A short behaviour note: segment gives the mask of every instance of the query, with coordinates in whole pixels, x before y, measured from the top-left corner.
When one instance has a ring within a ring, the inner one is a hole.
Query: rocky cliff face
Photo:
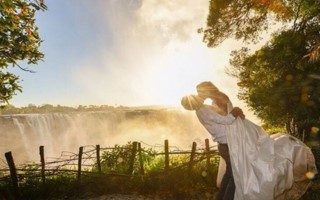
[[[76,153],[80,146],[99,144],[104,147],[119,144],[124,144],[130,141],[141,141],[150,145],[163,144],[163,140],[169,139],[169,144],[183,148],[189,147],[194,140],[202,141],[209,136],[201,125],[197,120],[195,114],[191,112],[185,112],[169,109],[163,110],[146,110],[124,111],[89,112],[77,113],[57,113],[37,114],[15,115],[4,115],[0,116],[0,158],[4,160],[4,153],[8,151],[12,151],[14,157],[17,162],[35,161],[39,161],[39,146],[45,146],[45,155],[48,157],[58,157],[62,151],[68,151]]]

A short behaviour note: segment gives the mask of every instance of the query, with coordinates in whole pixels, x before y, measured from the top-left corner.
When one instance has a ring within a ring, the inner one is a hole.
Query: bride
[[[229,149],[230,158],[234,182],[236,187],[234,197],[235,200],[253,200],[257,199],[262,200],[277,200],[288,199],[292,200],[299,199],[306,191],[311,181],[306,175],[307,173],[312,174],[317,174],[314,157],[310,149],[302,142],[296,138],[287,134],[280,133],[269,136],[261,127],[246,119],[236,118],[231,124],[226,126],[226,136]],[[218,90],[204,95],[191,95],[183,97],[181,102],[184,108],[196,111],[203,107],[210,108],[212,115],[226,115],[232,111],[232,105],[228,97],[223,93]],[[203,105],[204,99],[210,97],[215,103],[213,106]],[[226,170],[219,170],[218,178]]]

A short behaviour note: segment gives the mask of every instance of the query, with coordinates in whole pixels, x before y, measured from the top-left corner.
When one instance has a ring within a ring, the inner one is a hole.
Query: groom
[[[219,90],[212,82],[208,81],[204,81],[204,82],[199,83],[196,87],[198,95],[204,99],[210,98],[212,100],[219,106],[224,106],[220,104],[224,104],[227,101],[232,107],[231,101],[230,101],[228,96]],[[232,115],[236,117],[240,117],[241,119],[245,119],[245,116],[242,110],[238,107],[234,107],[231,111]],[[220,103],[223,102],[224,100],[224,103]]]
[[[216,142],[218,142],[218,149],[221,156],[226,162],[226,171],[223,177],[218,195],[218,200],[233,200],[235,191],[235,185],[233,177],[231,164],[228,145],[225,130],[222,125],[221,127],[213,127],[211,126],[207,127],[208,132],[215,138],[216,136]],[[220,92],[218,88],[211,82],[205,81],[197,85],[197,89],[198,95],[204,99],[210,98],[210,99],[214,100],[216,104],[220,107],[221,106],[227,106],[226,102],[231,103],[228,97],[224,93]],[[236,107],[231,111],[232,115],[236,117],[238,116],[243,119],[245,117],[241,109]],[[201,118],[206,118],[205,113],[198,113],[204,116],[198,116]]]

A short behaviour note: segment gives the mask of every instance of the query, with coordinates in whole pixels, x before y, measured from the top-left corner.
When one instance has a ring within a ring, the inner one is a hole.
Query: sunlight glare
[[[180,100],[183,95],[196,94],[196,85],[202,81],[207,80],[214,81],[215,77],[214,70],[212,70],[212,62],[205,46],[200,43],[198,38],[190,42],[182,43],[178,42],[172,43],[165,48],[162,55],[157,57],[157,63],[148,71],[146,76],[147,80],[145,91],[155,91],[150,88],[156,88],[156,92],[151,96],[158,97],[157,99],[167,105],[171,105],[176,106],[180,105]]]

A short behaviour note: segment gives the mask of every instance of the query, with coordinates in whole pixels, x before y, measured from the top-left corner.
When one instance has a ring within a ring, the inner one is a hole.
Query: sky
[[[208,0],[173,0],[167,1],[157,0],[46,0],[48,10],[37,14],[36,20],[43,43],[40,49],[46,57],[36,65],[30,66],[23,64],[21,66],[37,72],[31,73],[16,69],[11,70],[20,76],[23,93],[18,93],[10,103],[18,107],[26,106],[30,104],[41,105],[46,104],[70,106],[87,105],[135,106],[158,105],[168,105],[179,106],[182,96],[196,93],[196,85],[203,81],[212,81],[217,87],[228,95],[236,106],[243,107],[250,116],[250,112],[246,110],[244,103],[238,100],[237,95],[239,89],[234,78],[227,75],[224,70],[229,64],[230,52],[241,47],[241,43],[236,41],[228,40],[216,48],[209,48],[202,40],[202,35],[197,32],[198,28],[205,27],[208,10]]]

